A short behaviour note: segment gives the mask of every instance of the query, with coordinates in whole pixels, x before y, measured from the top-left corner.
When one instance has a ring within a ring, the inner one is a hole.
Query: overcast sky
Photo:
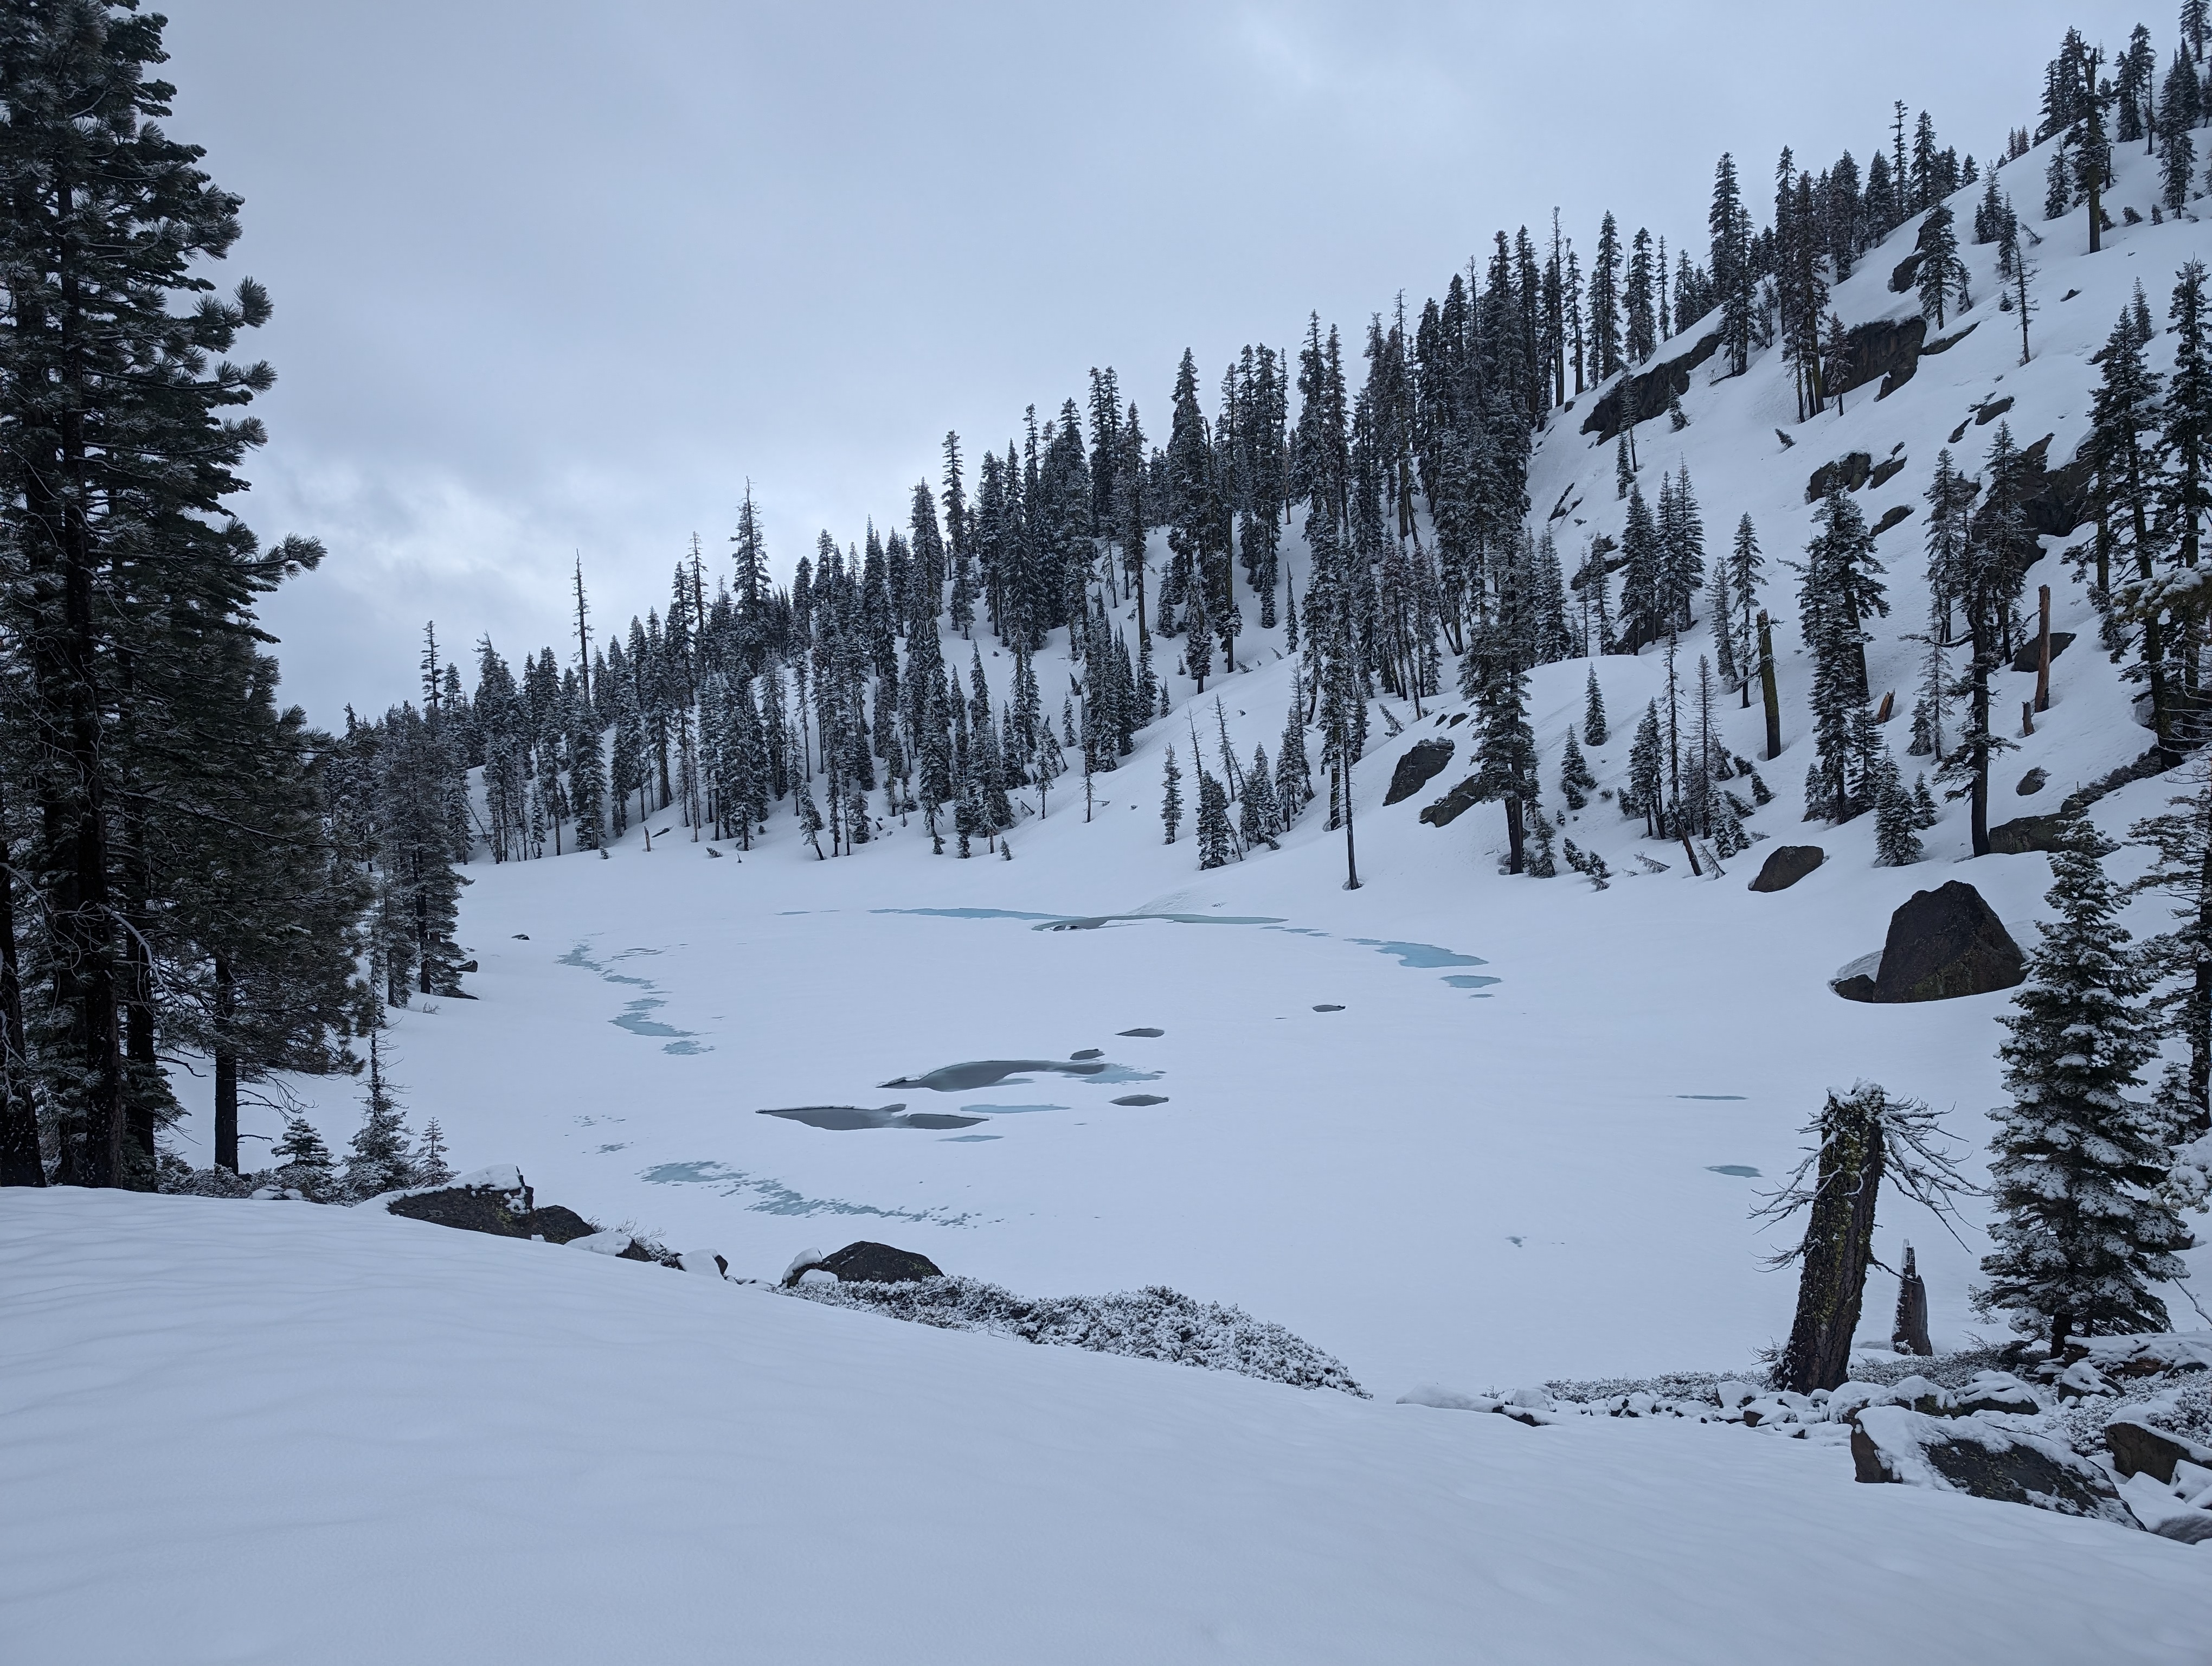
[[[568,570],[580,551],[601,624],[665,602],[670,571],[696,531],[720,560],[749,477],[782,575],[826,526],[842,541],[903,518],[911,483],[936,474],[942,434],[1003,447],[1030,402],[1048,413],[1109,363],[1158,435],[1178,355],[1194,348],[1206,386],[1243,343],[1294,344],[1310,310],[1354,334],[1402,288],[1416,306],[1500,227],[1546,225],[1554,205],[1585,252],[1605,210],[1699,251],[1714,158],[1733,149],[1759,204],[1783,143],[1814,167],[1882,143],[1893,98],[1932,111],[1941,140],[1984,158],[2033,114],[2044,66],[2068,21],[2118,46],[2134,15],[2095,0],[1863,0],[1850,6],[1696,0],[1692,3],[1156,3],[1088,6],[588,0],[147,0],[169,15],[176,136],[205,145],[213,177],[246,198],[245,234],[228,265],[271,286],[276,316],[256,344],[281,373],[243,514],[263,536],[319,535],[330,560],[269,604],[290,696],[325,724],[410,694],[423,621],[463,649],[486,631],[509,656],[562,638]],[[2163,57],[2172,23],[2150,19]]]

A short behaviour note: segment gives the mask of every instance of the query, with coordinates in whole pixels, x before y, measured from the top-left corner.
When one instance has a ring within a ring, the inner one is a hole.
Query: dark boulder
[[[1879,489],[1904,470],[1910,459],[1903,455],[1895,455],[1875,465],[1869,475],[1868,484],[1870,489]]]
[[[2016,987],[2027,979],[2024,957],[2000,920],[1973,885],[1954,879],[1935,890],[1916,893],[1893,914],[1872,999],[1880,1003],[1903,1003],[1958,998]]]
[[[1904,294],[1912,288],[1917,278],[1917,272],[1924,257],[1922,252],[1917,251],[1909,254],[1894,266],[1888,282],[1888,287],[1893,293]]]
[[[1785,890],[1817,869],[1826,859],[1822,847],[1789,845],[1776,848],[1767,857],[1758,875],[1750,882],[1748,889],[1756,892],[1772,892]]]
[[[1611,440],[1632,425],[1664,415],[1671,401],[1690,390],[1692,370],[1712,356],[1721,345],[1722,335],[1717,330],[1701,338],[1686,352],[1623,380],[1596,402],[1581,426],[1581,433],[1595,435],[1601,443]]]
[[[1838,487],[1844,490],[1855,492],[1866,483],[1872,470],[1873,459],[1868,453],[1855,452],[1821,466],[1812,472],[1806,490],[1806,501],[1808,504],[1816,503]]]
[[[1858,1413],[1850,1438],[1857,1481],[1915,1485],[2131,1525],[2134,1520],[2104,1470],[2055,1440],[2004,1429],[1978,1417],[1947,1419],[1925,1415],[1899,1406],[1878,1406]]]
[[[2048,782],[2048,773],[2039,766],[2026,772],[2018,783],[2016,790],[2017,795],[2030,796],[2039,793]]]
[[[875,1242],[860,1241],[841,1249],[813,1265],[836,1276],[842,1282],[902,1283],[944,1276],[940,1269],[926,1256]],[[796,1270],[801,1274],[811,1268],[802,1268]]]
[[[2055,852],[2063,848],[2069,836],[2071,817],[2061,812],[2020,817],[1989,829],[1990,848],[1996,854],[2017,854]]]
[[[1431,738],[1419,741],[1399,759],[1382,802],[1386,807],[1406,800],[1422,788],[1447,766],[1455,751],[1455,743],[1448,739]]]
[[[2011,669],[2022,673],[2036,673],[2040,668],[2040,636],[2029,636],[2011,660]],[[2050,635],[2051,656],[2054,662],[2075,638],[2075,633],[2053,630]]]
[[[1839,384],[1831,383],[1828,392],[1846,394],[1878,380],[1884,381],[1883,394],[1893,391],[1912,375],[1922,351],[1927,327],[1925,319],[1916,317],[1902,320],[1874,322],[1856,326],[1847,333],[1844,362],[1847,368]]]
[[[1886,532],[1910,519],[1914,510],[1910,504],[1897,504],[1891,507],[1872,527],[1869,535],[1878,538]]]
[[[1470,775],[1443,798],[1428,806],[1420,812],[1419,819],[1422,823],[1440,828],[1447,826],[1480,801],[1480,776]]]
[[[2105,1426],[2106,1443],[2122,1476],[2147,1473],[2162,1484],[2172,1485],[2177,1462],[2186,1461],[2212,1467],[2212,1450],[2129,1418],[2117,1418]]]
[[[600,1229],[572,1210],[558,1205],[533,1207],[532,1189],[526,1186],[506,1191],[489,1187],[455,1187],[391,1199],[385,1207],[391,1214],[456,1229],[519,1238],[541,1237],[552,1243],[564,1243],[592,1235]]]
[[[1973,423],[1977,425],[1984,425],[2003,415],[2014,406],[2015,400],[2014,396],[2008,395],[2002,398],[1989,402],[1974,409]]]

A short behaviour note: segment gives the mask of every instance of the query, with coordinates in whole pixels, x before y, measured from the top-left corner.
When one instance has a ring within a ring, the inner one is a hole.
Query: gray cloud
[[[1401,288],[1418,303],[1502,226],[1547,223],[1553,204],[1585,250],[1605,209],[1698,248],[1713,158],[1732,148],[1756,193],[1784,142],[1813,167],[1882,142],[1890,98],[1932,110],[1943,141],[1985,156],[2032,113],[2042,65],[2070,17],[2124,41],[2127,15],[2028,0],[1814,6],[1431,3],[1039,6],[384,0],[374,8],[251,0],[172,0],[175,131],[208,147],[214,177],[246,197],[246,235],[229,264],[271,284],[279,311],[259,345],[282,372],[246,514],[263,535],[314,532],[331,560],[269,605],[291,693],[324,722],[408,694],[421,623],[459,645],[487,630],[509,652],[562,638],[562,582],[579,550],[605,620],[659,602],[694,530],[720,555],[748,476],[784,569],[824,526],[857,538],[866,515],[896,521],[946,428],[1001,447],[1030,401],[1049,412],[1109,362],[1159,432],[1176,356],[1189,344],[1209,380],[1243,342],[1294,342],[1310,309],[1354,332]]]

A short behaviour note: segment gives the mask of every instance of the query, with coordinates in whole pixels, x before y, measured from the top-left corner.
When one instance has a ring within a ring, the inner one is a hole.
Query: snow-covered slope
[[[2201,1660],[2206,1612],[2201,1551],[2094,1523],[1899,1487],[1850,1487],[1843,1454],[1717,1426],[1583,1423],[1547,1428],[908,1326],[564,1248],[483,1237],[363,1211],[64,1191],[0,1195],[0,1609],[10,1666],[451,1661],[1098,1662],[1859,1661],[1873,1640],[1909,1639],[1913,1657],[1966,1663]]]

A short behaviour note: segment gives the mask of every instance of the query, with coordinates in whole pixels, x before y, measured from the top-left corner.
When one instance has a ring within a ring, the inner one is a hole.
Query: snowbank
[[[0,1632],[10,1666],[463,1660],[848,1663],[1193,1661],[1541,1663],[1770,1658],[1856,1664],[1873,1639],[1909,1637],[1915,1657],[1961,1663],[2202,1661],[2208,1552],[2100,1523],[1907,1487],[1855,1486],[1846,1453],[1687,1422],[1571,1419],[1544,1428],[908,1325],[540,1243],[420,1228],[370,1212],[73,1191],[0,1194]]]

